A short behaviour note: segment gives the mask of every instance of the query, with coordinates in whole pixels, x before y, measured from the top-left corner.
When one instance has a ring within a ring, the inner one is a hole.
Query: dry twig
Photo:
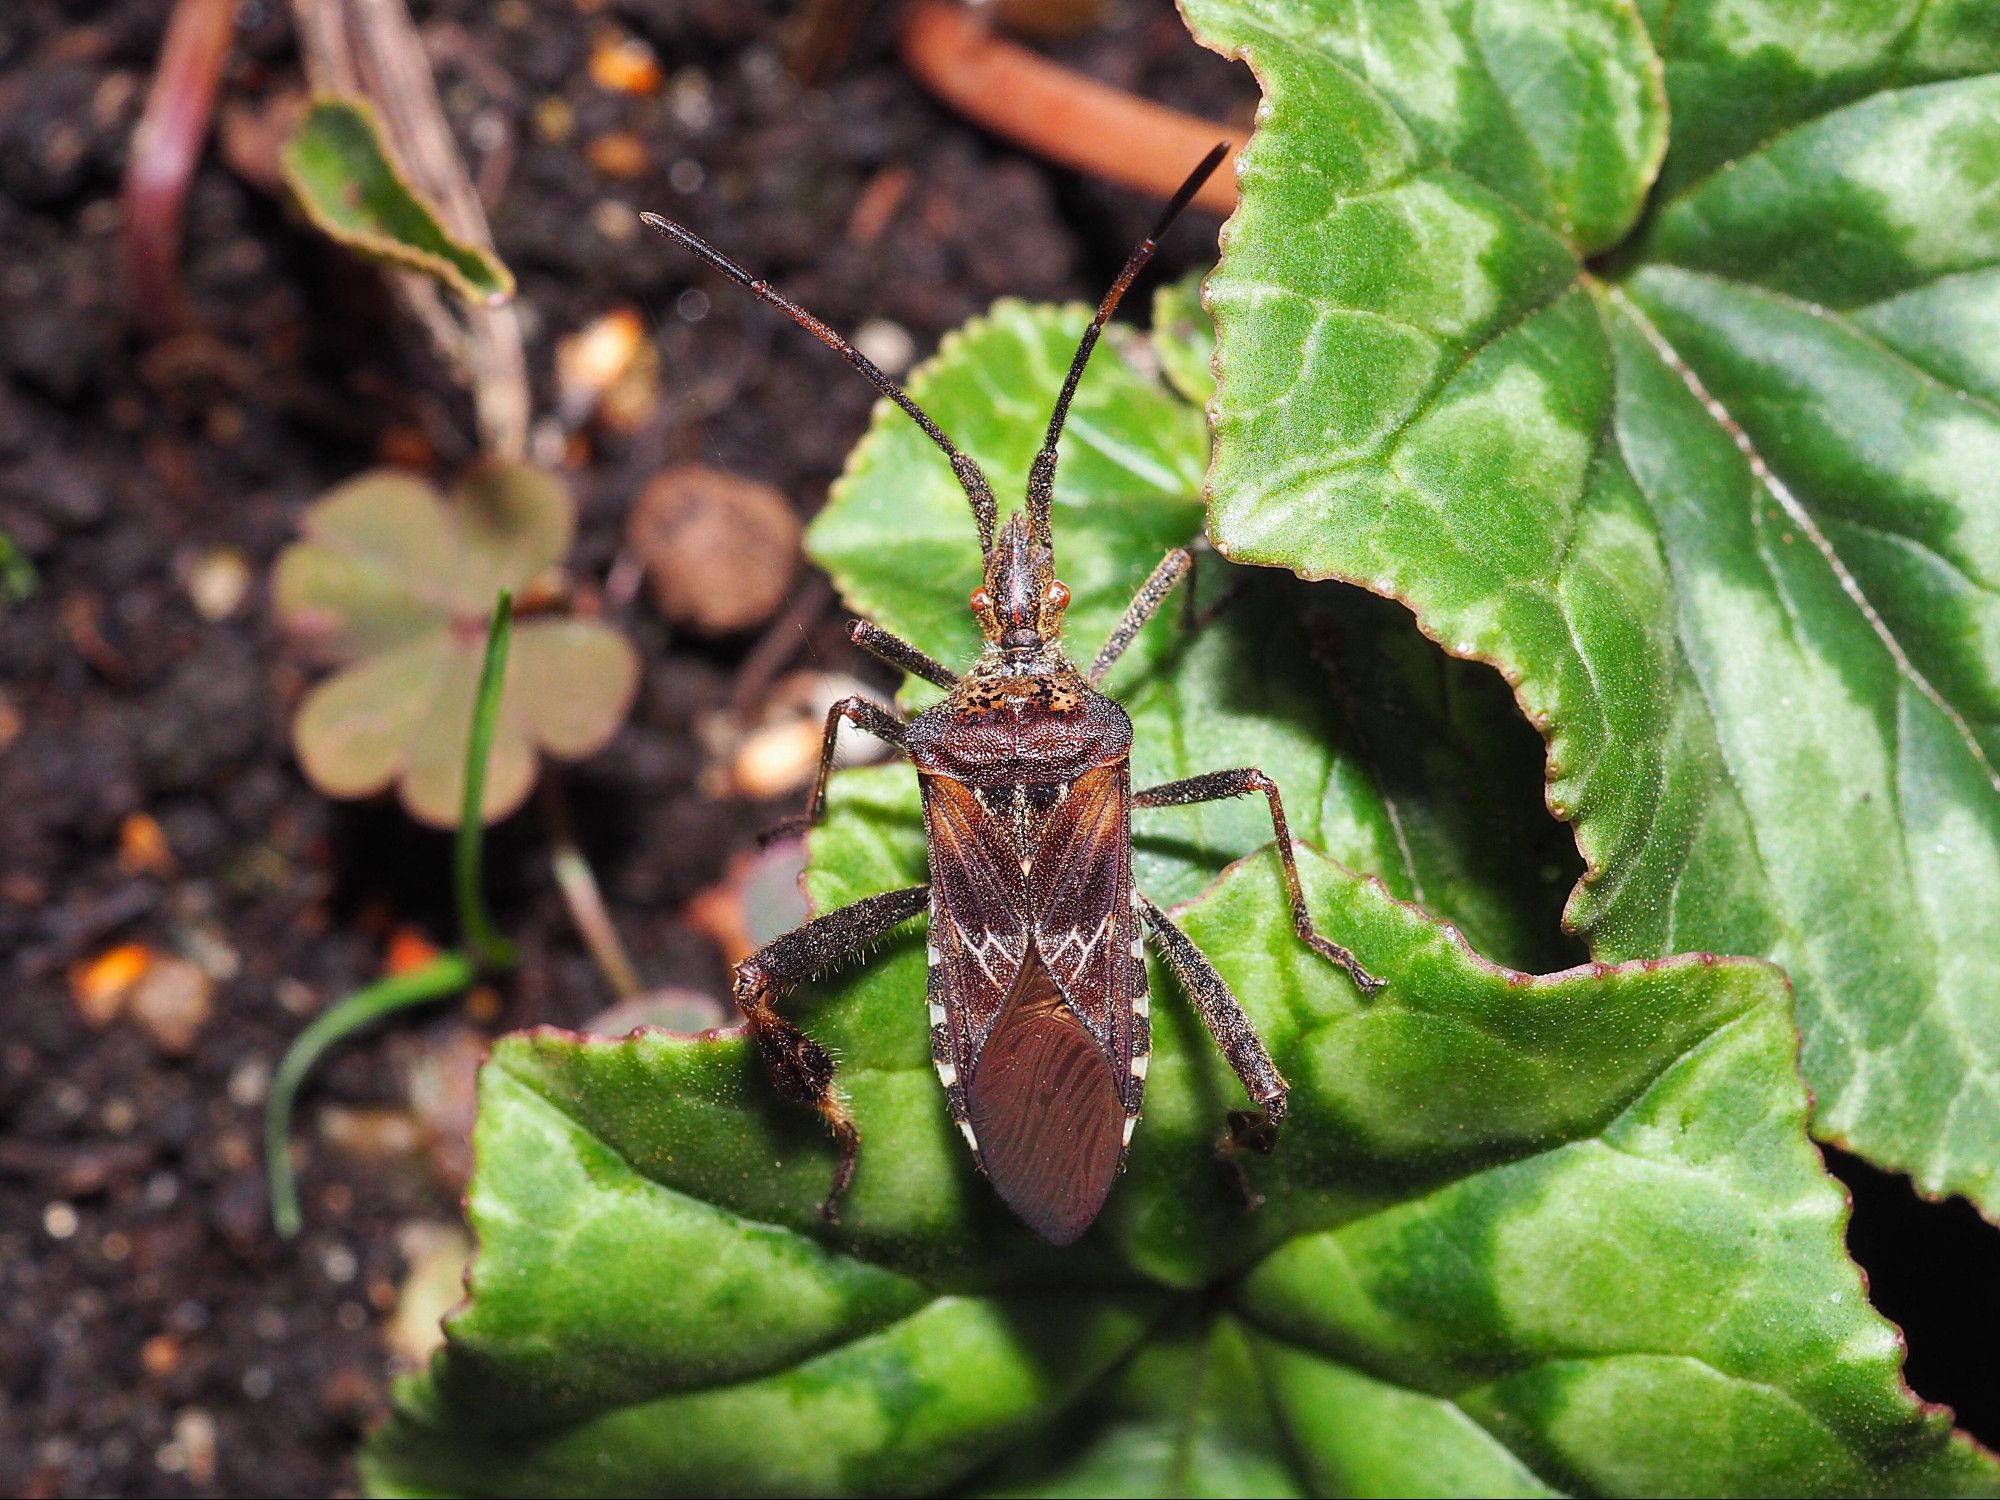
[[[431,69],[403,0],[292,0],[308,76],[316,90],[365,96],[377,106],[388,141],[415,188],[430,202],[454,237],[490,250],[492,238],[480,199],[444,118]],[[473,393],[483,451],[511,462],[525,457],[530,417],[530,395],[519,319],[512,306],[474,307],[452,304],[429,278],[411,272],[390,272],[398,297],[466,376]]]

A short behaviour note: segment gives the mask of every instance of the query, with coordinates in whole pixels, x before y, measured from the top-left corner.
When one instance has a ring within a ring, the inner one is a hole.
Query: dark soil
[[[412,1117],[410,1078],[461,1083],[482,1038],[518,1025],[582,1023],[610,1002],[568,923],[531,816],[499,828],[488,851],[495,908],[525,959],[501,984],[344,1046],[313,1080],[300,1116],[307,1232],[289,1244],[271,1233],[258,1141],[264,1080],[301,1021],[380,972],[393,928],[449,936],[448,847],[386,805],[337,806],[303,783],[285,729],[306,680],[280,649],[261,585],[226,619],[203,618],[187,580],[216,548],[241,549],[259,581],[311,498],[371,463],[429,455],[444,478],[473,454],[470,404],[366,271],[304,230],[268,190],[209,150],[188,203],[183,262],[201,331],[149,346],[131,329],[115,278],[119,180],[169,0],[11,0],[0,18],[0,529],[32,558],[40,581],[24,604],[0,605],[0,1376],[0,1492],[12,1494],[325,1494],[352,1488],[355,1437],[382,1412],[393,1362],[384,1331],[405,1273],[405,1225],[456,1218],[464,1098]],[[553,342],[622,302],[646,311],[664,362],[659,415],[631,436],[594,432],[569,475],[582,517],[574,574],[600,583],[613,568],[631,496],[665,462],[700,460],[770,483],[810,514],[865,422],[873,393],[809,340],[639,228],[630,210],[652,206],[698,226],[841,328],[888,318],[922,350],[999,295],[1094,299],[1153,212],[1147,201],[1026,159],[934,106],[894,61],[885,4],[817,87],[794,84],[784,64],[788,4],[711,0],[449,0],[416,8],[527,311],[539,409],[550,410]],[[648,663],[636,711],[611,748],[568,776],[582,836],[648,983],[720,995],[724,960],[681,911],[780,810],[713,795],[699,725],[726,716],[754,638],[716,645],[671,635],[642,596],[614,609]],[[1250,78],[1195,47],[1168,7],[1127,2],[1096,33],[1048,48],[1095,75],[1210,117],[1248,118]],[[189,956],[217,977],[214,1011],[185,1056],[169,1055],[128,1020],[92,1029],[71,1000],[71,967],[125,941]],[[258,103],[298,83],[286,6],[244,0],[223,108]],[[612,23],[652,43],[670,80],[651,97],[602,92],[586,73],[592,37]],[[799,642],[798,662],[882,682],[825,609]],[[1861,1209],[1884,1225],[1876,1291],[1897,1287],[1897,1226],[1918,1213],[1872,1182]],[[173,868],[134,873],[117,858],[122,827],[143,812],[163,829]],[[611,181],[589,164],[586,143],[612,130],[633,132],[647,155],[637,178]],[[1177,230],[1161,259],[1168,275],[1202,262],[1211,221]],[[1997,1404],[1941,1365],[1925,1396]]]
[[[470,404],[365,270],[319,240],[211,146],[188,201],[183,261],[201,332],[149,347],[130,328],[116,277],[119,180],[169,8],[168,0],[29,1],[0,13],[0,520],[41,574],[32,597],[0,615],[0,1272],[0,1494],[328,1493],[352,1487],[355,1436],[382,1412],[391,1365],[382,1330],[404,1272],[400,1226],[457,1215],[451,1151],[408,1153],[408,1074],[511,1026],[580,1023],[610,1003],[551,886],[540,831],[530,815],[498,829],[488,856],[497,914],[526,959],[493,993],[382,1029],[338,1051],[311,1084],[299,1121],[307,1231],[289,1245],[270,1232],[259,1145],[262,1081],[303,1018],[379,973],[392,926],[450,935],[447,843],[384,805],[336,806],[302,782],[285,731],[305,679],[280,650],[261,585],[229,619],[206,621],[189,600],[188,573],[216,547],[240,548],[260,579],[311,498],[371,463],[429,450],[443,478],[473,453]],[[873,392],[818,346],[639,227],[631,210],[652,207],[697,225],[842,328],[891,319],[921,351],[999,295],[1094,298],[1154,211],[1145,200],[1041,167],[936,108],[893,60],[885,6],[822,86],[801,88],[785,69],[786,5],[702,0],[514,4],[458,0],[415,8],[489,203],[499,250],[521,281],[539,409],[551,410],[553,341],[620,303],[641,307],[658,334],[665,394],[656,420],[629,438],[598,432],[570,478],[582,516],[575,575],[605,578],[633,492],[666,461],[703,461],[772,483],[809,514],[865,423]],[[648,663],[636,713],[611,748],[568,777],[582,836],[648,982],[722,994],[721,955],[678,914],[779,811],[706,792],[697,723],[726,709],[753,638],[714,646],[671,636],[642,596],[621,613]],[[123,941],[192,955],[220,974],[213,1013],[188,1056],[167,1057],[129,1021],[92,1030],[69,998],[69,967]],[[1135,6],[1107,30],[1058,50],[1104,77],[1203,112],[1247,114],[1249,80],[1195,47],[1170,12]],[[247,0],[221,106],[255,104],[298,82],[286,6]],[[592,38],[608,22],[650,42],[669,77],[652,97],[603,92],[587,78]],[[137,812],[156,819],[173,854],[173,874],[125,873],[116,857],[122,823]],[[829,608],[797,652],[800,663],[885,680],[848,647]],[[583,153],[612,130],[636,134],[648,159],[637,179],[607,180]],[[1163,254],[1169,274],[1199,262],[1204,226],[1189,226]],[[888,215],[862,243],[849,221],[871,186]],[[362,1132],[359,1154],[326,1144],[329,1107]],[[553,99],[574,121],[565,139],[547,138]]]

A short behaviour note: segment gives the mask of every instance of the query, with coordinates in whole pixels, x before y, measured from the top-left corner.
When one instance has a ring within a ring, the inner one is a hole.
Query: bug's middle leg
[[[1306,903],[1295,854],[1278,787],[1270,777],[1257,768],[1240,768],[1204,774],[1134,792],[1132,804],[1135,808],[1185,806],[1255,793],[1267,797],[1295,930],[1304,943],[1345,970],[1364,996],[1372,995],[1387,983],[1365,971],[1349,950],[1318,934]]]
[[[851,1180],[858,1156],[859,1136],[851,1113],[833,1086],[835,1066],[829,1053],[777,1010],[775,1005],[800,982],[833,967],[927,907],[929,887],[924,885],[872,896],[808,922],[765,945],[736,966],[733,995],[777,1089],[788,1098],[814,1107],[835,1137],[841,1153],[830,1191],[820,1210],[829,1221],[837,1221],[837,1202]]]
[[[1155,902],[1140,893],[1140,912],[1156,937],[1160,951],[1256,1107],[1248,1111],[1229,1111],[1227,1148],[1271,1152],[1287,1109],[1288,1086],[1242,1007],[1210,961]],[[1255,1198],[1245,1182],[1246,1195]]]
[[[803,833],[819,824],[825,813],[827,787],[833,769],[840,723],[844,719],[901,750],[906,744],[905,722],[868,699],[849,695],[830,706],[826,717],[819,762],[805,814],[780,820],[761,835],[760,842],[766,846],[780,838]]]

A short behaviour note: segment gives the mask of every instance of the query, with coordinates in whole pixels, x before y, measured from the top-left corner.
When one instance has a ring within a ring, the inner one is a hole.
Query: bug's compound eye
[[[1045,603],[1056,611],[1065,610],[1071,598],[1070,592],[1060,580],[1052,580],[1045,594]]]
[[[976,616],[983,617],[991,613],[994,605],[990,591],[982,585],[974,590],[969,601],[971,609]]]

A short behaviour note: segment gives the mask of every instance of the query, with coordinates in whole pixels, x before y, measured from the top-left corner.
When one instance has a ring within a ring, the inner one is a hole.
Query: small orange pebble
[[[438,457],[426,434],[416,427],[398,424],[386,427],[379,437],[377,451],[379,461],[395,467],[426,471],[437,467]]]
[[[384,973],[390,976],[403,975],[425,967],[437,958],[440,950],[415,928],[407,925],[396,928],[390,938],[384,964]]]
[[[633,133],[617,131],[594,138],[585,147],[585,157],[600,174],[619,180],[629,180],[641,176],[650,166],[650,158],[642,141]]]
[[[142,1367],[146,1374],[156,1379],[163,1378],[173,1373],[179,1366],[182,1352],[180,1342],[169,1334],[159,1334],[148,1338],[142,1344],[140,1353]]]
[[[166,878],[174,874],[176,867],[166,836],[156,820],[145,812],[134,812],[120,823],[116,860],[119,868],[127,874],[151,874]]]
[[[646,323],[638,314],[638,308],[623,306],[592,320],[556,344],[556,391],[565,421],[574,427],[596,409],[605,392],[623,380],[646,341]]]
[[[663,72],[653,51],[644,41],[607,26],[598,30],[589,63],[590,77],[597,86],[608,91],[631,94],[653,94],[663,85]]]
[[[158,956],[154,949],[144,943],[120,944],[71,967],[68,978],[73,999],[85,1022],[94,1028],[106,1027],[121,1014],[132,990],[153,966]]]

